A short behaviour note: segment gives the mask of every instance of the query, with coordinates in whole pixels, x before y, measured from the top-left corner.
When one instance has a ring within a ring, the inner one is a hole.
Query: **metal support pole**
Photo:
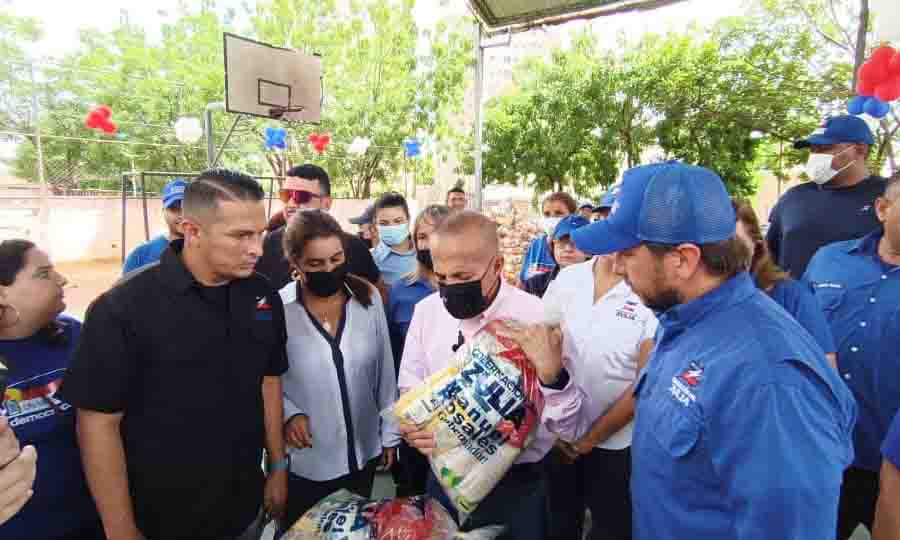
[[[143,212],[145,235],[145,241],[150,241],[149,232],[149,220],[147,204],[147,195],[145,181],[145,175],[143,171],[140,174],[141,192],[142,208]]]
[[[270,187],[268,197],[267,219],[271,219],[272,213],[273,193],[274,189],[275,177],[271,177],[270,180]]]
[[[121,261],[123,266],[126,258],[126,230],[127,208],[127,190],[128,174],[126,173],[122,175],[121,192],[122,192],[121,199],[121,208],[122,212],[121,225]]]
[[[40,122],[39,103],[37,96],[35,70],[33,62],[30,67],[32,118],[36,156],[37,175],[40,187],[39,196],[39,232],[37,242],[43,249],[50,252],[48,187],[45,176]]]
[[[482,192],[483,188],[482,171],[483,167],[482,144],[482,102],[484,79],[484,50],[481,44],[481,25],[476,21],[474,31],[474,40],[476,59],[474,89],[474,129],[475,149],[474,160],[475,164],[473,193],[474,197],[474,210],[482,211],[483,199]]]
[[[204,113],[204,129],[207,146],[207,166],[211,168],[211,165],[214,159],[215,153],[215,145],[213,135],[213,124],[212,111],[208,106]]]
[[[222,154],[228,143],[237,125],[243,116],[241,115],[237,115],[234,120],[221,146],[218,150],[209,167],[211,169],[216,167],[220,159]]]

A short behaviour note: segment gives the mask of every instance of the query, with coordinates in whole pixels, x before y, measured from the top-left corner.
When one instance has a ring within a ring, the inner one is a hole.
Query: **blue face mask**
[[[395,246],[405,241],[409,236],[409,228],[408,223],[388,226],[378,226],[379,237],[387,246]]]

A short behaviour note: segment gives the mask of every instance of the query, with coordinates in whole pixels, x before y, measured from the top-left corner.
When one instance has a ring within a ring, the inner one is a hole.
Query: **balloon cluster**
[[[102,131],[107,134],[114,134],[117,130],[117,125],[111,120],[112,112],[111,107],[104,105],[100,105],[91,110],[85,119],[85,126],[90,129]]]
[[[861,114],[865,113],[876,118],[882,118],[890,112],[891,108],[889,103],[900,98],[900,54],[892,47],[886,45],[876,48],[869,60],[860,67],[858,74],[857,96],[852,99],[848,105],[848,111],[852,114]]]
[[[175,135],[177,140],[182,143],[188,144],[192,144],[200,140],[203,135],[203,128],[199,119],[192,117],[182,117],[177,120],[174,126]]]
[[[408,139],[403,142],[406,157],[415,157],[421,154],[421,141],[414,139]]]
[[[330,143],[331,142],[331,138],[329,134],[321,134],[313,133],[308,136],[309,143],[311,143],[315,151],[319,154],[323,154]]]
[[[362,155],[366,153],[371,144],[371,139],[364,137],[355,137],[348,148],[348,152],[357,155]]]
[[[287,147],[286,137],[287,139],[287,132],[285,128],[266,127],[264,131],[265,139],[264,143],[267,150],[272,150],[276,149],[285,150]]]

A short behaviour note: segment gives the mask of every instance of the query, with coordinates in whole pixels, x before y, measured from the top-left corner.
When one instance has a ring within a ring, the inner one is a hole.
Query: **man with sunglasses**
[[[330,211],[332,203],[330,178],[325,170],[313,164],[304,164],[290,169],[282,185],[279,196],[285,206],[283,211],[287,224],[296,212],[304,210],[319,210]],[[282,243],[285,227],[281,227],[267,235],[264,244],[264,253],[257,263],[256,271],[268,277],[275,289],[279,290],[291,281],[291,270],[288,262],[283,253]],[[346,253],[348,272],[363,278],[374,284],[385,299],[387,291],[378,268],[369,250],[361,239],[345,232],[344,238]]]

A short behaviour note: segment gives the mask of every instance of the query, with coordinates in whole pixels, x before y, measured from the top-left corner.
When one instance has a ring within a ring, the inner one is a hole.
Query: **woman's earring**
[[[292,270],[292,271],[290,276],[292,280],[298,282],[302,282],[302,274],[296,269]]]

